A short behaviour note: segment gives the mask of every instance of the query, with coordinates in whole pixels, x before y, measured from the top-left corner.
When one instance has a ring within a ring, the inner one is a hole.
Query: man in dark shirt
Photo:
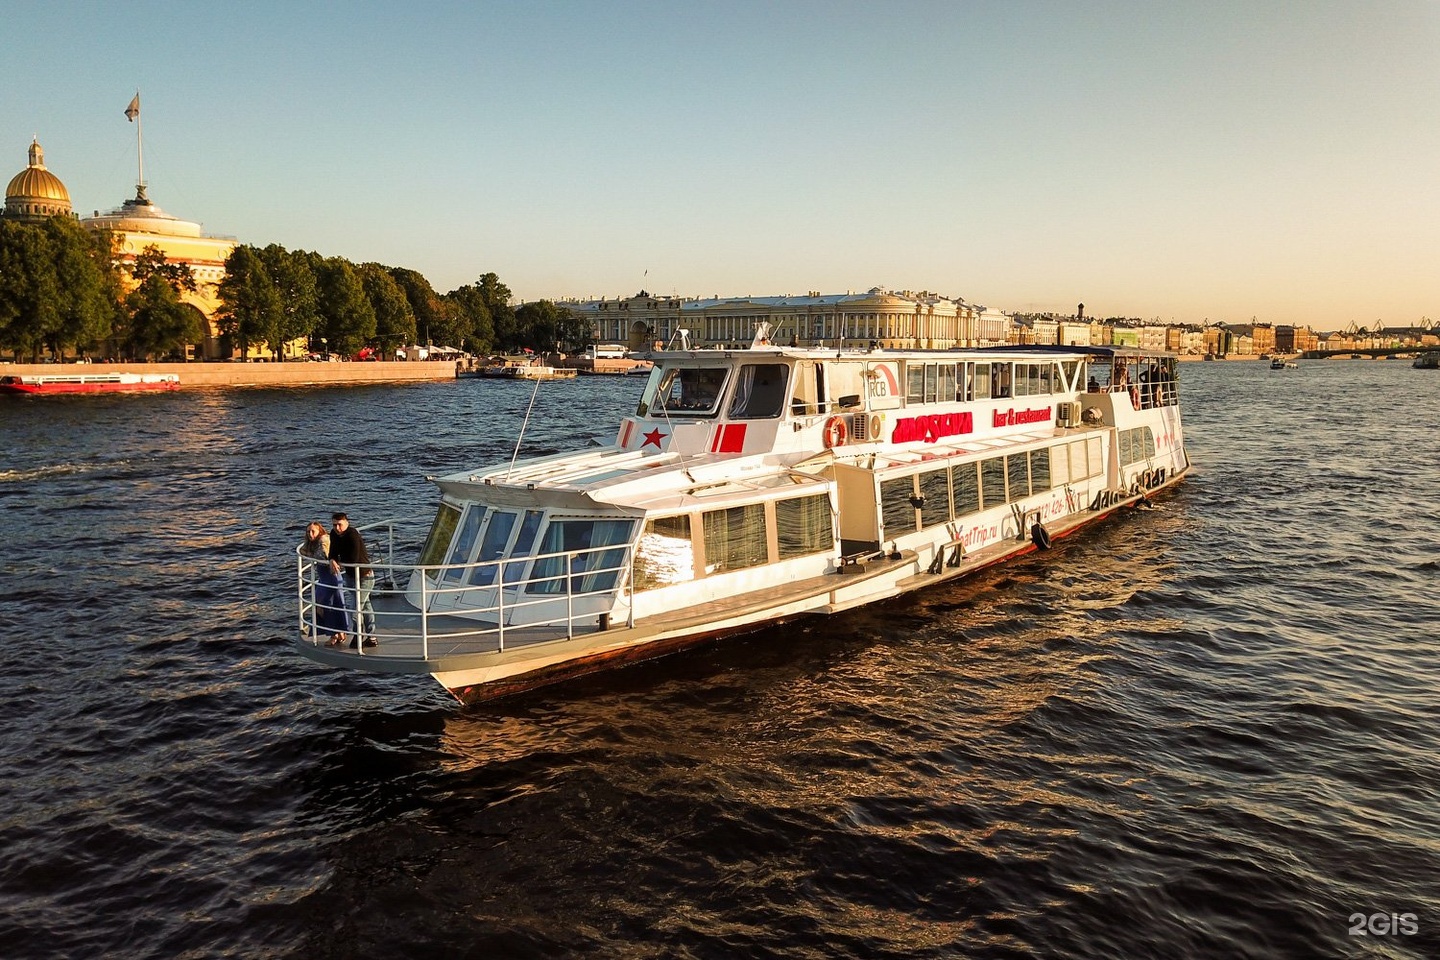
[[[375,582],[373,570],[368,566],[370,559],[363,540],[358,530],[350,526],[347,513],[337,511],[332,517],[334,526],[331,532],[330,552],[332,571],[339,576],[348,594],[346,605],[352,612],[358,608],[361,619],[359,627],[366,647],[376,646],[374,613],[370,598]],[[357,647],[361,637],[351,639],[351,647]]]

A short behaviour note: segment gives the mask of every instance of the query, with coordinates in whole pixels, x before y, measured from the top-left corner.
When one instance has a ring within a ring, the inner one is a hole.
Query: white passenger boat
[[[1175,357],[1115,348],[1050,348],[861,352],[769,346],[763,329],[749,350],[667,350],[652,354],[655,365],[636,411],[620,419],[613,442],[603,447],[460,471],[435,479],[441,502],[428,528],[392,519],[363,527],[374,563],[377,647],[329,647],[318,629],[313,579],[303,556],[297,562],[298,650],[322,664],[387,673],[429,673],[461,702],[481,700],[801,617],[836,613],[965,576],[985,566],[1036,550],[1177,483],[1189,469],[1181,425]]]

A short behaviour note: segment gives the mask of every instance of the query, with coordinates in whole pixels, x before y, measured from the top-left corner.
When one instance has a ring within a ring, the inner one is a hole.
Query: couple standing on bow
[[[333,529],[327,534],[322,523],[315,521],[309,522],[300,553],[311,560],[310,568],[314,579],[314,624],[319,631],[332,633],[328,646],[342,646],[348,641],[351,648],[357,648],[362,639],[365,647],[376,646],[374,613],[370,598],[375,578],[364,542],[358,530],[350,526],[347,514],[339,512],[333,514]],[[357,631],[355,620],[358,612],[361,622]]]

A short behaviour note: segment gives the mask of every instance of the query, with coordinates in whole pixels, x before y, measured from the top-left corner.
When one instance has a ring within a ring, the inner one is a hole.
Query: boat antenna
[[[537,376],[535,380],[535,386],[520,429],[515,448],[506,477],[506,481],[510,479],[523,440],[523,436],[531,414],[541,381],[541,378]]]
[[[140,106],[140,95],[138,90],[124,113],[128,119],[136,124],[137,134],[137,154],[138,166],[137,189],[137,200],[146,201],[146,186],[143,171],[143,142],[141,113]]]

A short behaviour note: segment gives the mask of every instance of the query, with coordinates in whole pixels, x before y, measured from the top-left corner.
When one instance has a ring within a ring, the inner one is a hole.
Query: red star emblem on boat
[[[661,439],[668,435],[656,429],[644,434],[644,443],[642,443],[642,448],[653,443],[658,449],[661,448]]]

